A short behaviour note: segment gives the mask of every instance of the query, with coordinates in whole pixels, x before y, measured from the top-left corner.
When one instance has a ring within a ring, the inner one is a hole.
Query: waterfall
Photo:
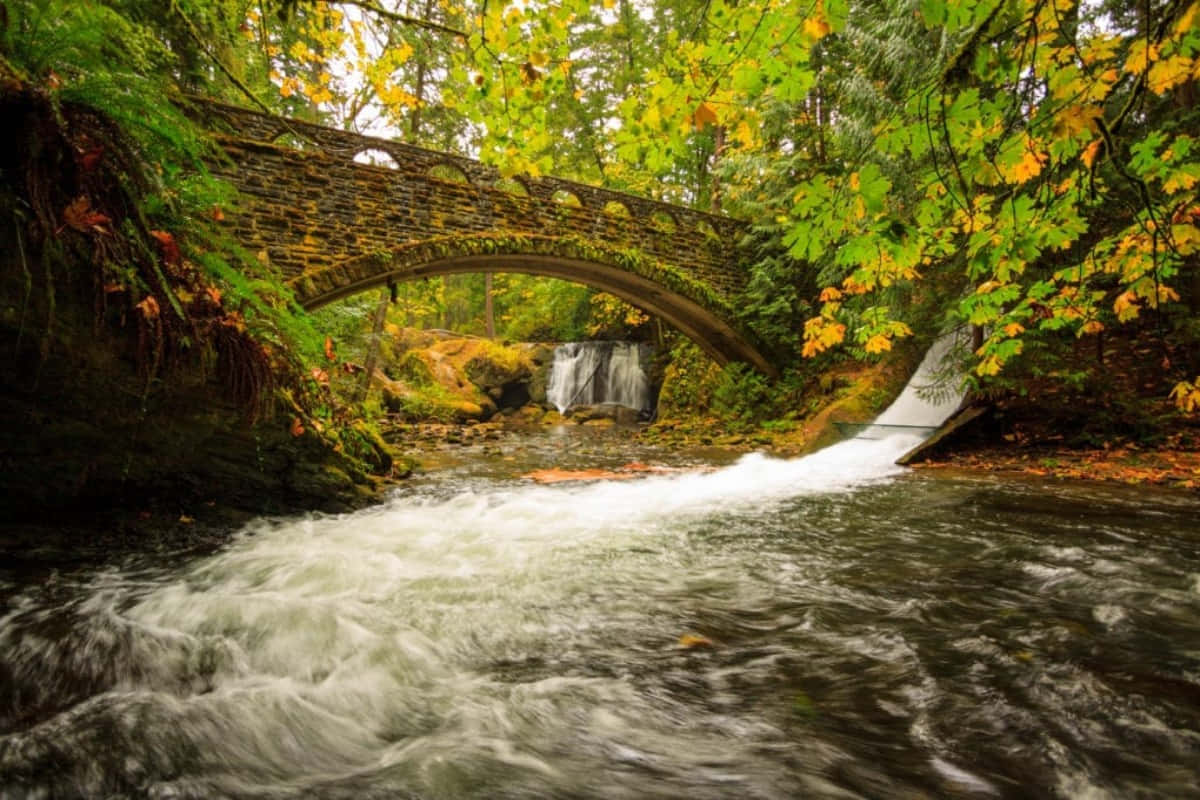
[[[632,342],[598,341],[565,343],[556,348],[547,389],[547,399],[561,413],[571,406],[610,403],[626,406],[640,411],[649,409],[651,403],[649,382],[642,365],[648,346]]]
[[[884,438],[898,431],[910,431],[923,437],[931,433],[945,421],[960,405],[965,393],[956,380],[945,380],[943,362],[959,343],[960,335],[959,331],[951,331],[935,340],[901,393],[892,404],[869,424],[841,426],[855,429],[856,438],[865,439]]]

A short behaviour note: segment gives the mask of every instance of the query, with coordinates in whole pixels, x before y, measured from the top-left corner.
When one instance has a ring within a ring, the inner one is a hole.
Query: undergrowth
[[[205,164],[220,156],[176,101],[170,79],[175,57],[151,31],[102,4],[53,0],[26,0],[6,4],[0,19],[0,111],[10,123],[1,136],[0,171],[25,291],[17,341],[39,340],[38,352],[45,358],[55,326],[55,311],[66,292],[80,293],[95,309],[95,328],[128,333],[147,389],[177,366],[212,368],[225,393],[254,419],[273,409],[278,390],[286,386],[306,410],[321,402],[301,366],[320,359],[321,342],[278,275],[235,244],[218,225],[233,200],[233,191],[210,175]]]

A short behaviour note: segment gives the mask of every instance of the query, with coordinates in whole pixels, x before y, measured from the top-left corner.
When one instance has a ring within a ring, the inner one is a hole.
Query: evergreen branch
[[[189,17],[183,11],[176,0],[171,0],[171,8],[183,22],[186,30],[195,43],[233,84],[241,92],[265,113],[274,115],[274,111],[264,103],[211,49]]]
[[[377,3],[366,0],[336,0],[337,4],[351,6],[391,21],[435,32],[461,37],[465,40],[469,37],[467,32],[429,20],[411,16],[384,8]]]

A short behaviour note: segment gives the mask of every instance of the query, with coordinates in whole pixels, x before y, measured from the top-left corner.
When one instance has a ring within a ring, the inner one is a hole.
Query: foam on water
[[[726,469],[576,485],[543,486],[513,481],[436,496],[411,491],[356,514],[257,521],[226,549],[172,575],[145,581],[117,572],[99,575],[75,612],[72,644],[29,631],[56,625],[61,609],[16,610],[0,621],[0,645],[12,667],[30,675],[45,667],[64,674],[95,672],[81,702],[24,731],[0,737],[0,774],[46,773],[68,751],[81,771],[64,777],[63,791],[102,794],[151,783],[165,795],[252,794],[286,783],[309,787],[347,780],[367,769],[383,784],[417,786],[429,796],[469,795],[480,774],[513,769],[547,785],[580,785],[585,776],[564,776],[548,753],[574,740],[574,751],[615,747],[638,764],[669,764],[687,779],[720,785],[725,764],[738,764],[743,788],[755,782],[753,764],[764,756],[727,733],[693,729],[670,703],[651,711],[628,676],[585,676],[564,672],[513,683],[495,678],[496,664],[551,658],[546,648],[593,648],[651,586],[682,597],[696,590],[698,577],[676,567],[698,520],[717,525],[725,514],[752,518],[798,496],[842,493],[901,473],[893,461],[920,440],[902,433],[879,440],[848,440],[801,459],[783,460],[752,453]],[[165,781],[186,760],[192,784]],[[607,602],[594,599],[609,588],[617,594]],[[608,738],[596,738],[605,727],[618,731]]]

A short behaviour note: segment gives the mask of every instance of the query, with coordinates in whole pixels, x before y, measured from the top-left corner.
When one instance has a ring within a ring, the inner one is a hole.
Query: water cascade
[[[651,400],[649,382],[642,365],[648,358],[649,346],[639,343],[611,341],[565,343],[557,347],[547,389],[547,399],[561,413],[571,406],[610,403],[626,406],[641,411],[650,410]]]
[[[907,434],[917,437],[914,445],[937,429],[961,404],[965,393],[958,379],[945,376],[945,364],[947,357],[960,342],[960,332],[952,331],[939,337],[926,352],[921,362],[900,394],[887,409],[868,424],[846,424],[839,427],[851,429],[857,439],[885,439],[897,434]]]
[[[517,797],[629,798],[976,797],[1167,797],[1194,794],[1200,706],[1192,701],[1200,646],[1200,557],[1193,524],[1199,505],[1072,490],[929,478],[892,463],[923,434],[904,427],[883,439],[849,439],[807,457],[786,461],[753,454],[724,469],[653,475],[638,480],[540,486],[515,477],[528,466],[510,465],[508,477],[451,474],[402,488],[389,502],[354,514],[258,520],[216,554],[143,558],[97,570],[64,570],[40,581],[0,568],[0,797],[468,798]],[[940,422],[939,414],[891,410],[900,424]]]

